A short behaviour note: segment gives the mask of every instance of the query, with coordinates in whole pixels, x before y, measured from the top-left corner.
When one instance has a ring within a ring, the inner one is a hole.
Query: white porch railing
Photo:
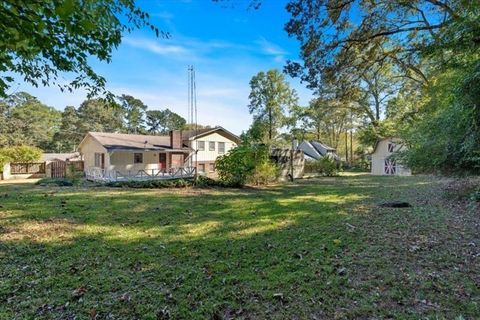
[[[194,167],[182,167],[178,168],[174,168],[159,170],[161,169],[151,169],[134,171],[122,172],[115,170],[109,170],[98,168],[87,168],[85,172],[87,180],[98,182],[124,181],[133,180],[146,180],[169,179],[191,178],[195,176],[196,168]]]

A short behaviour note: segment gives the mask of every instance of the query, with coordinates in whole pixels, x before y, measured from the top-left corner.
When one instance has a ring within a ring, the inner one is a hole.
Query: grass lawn
[[[442,192],[445,180],[428,177],[371,177],[367,175],[352,175],[338,178],[312,179],[259,190],[197,190],[193,189],[161,190],[58,187],[38,187],[31,184],[0,184],[0,319],[335,319],[371,319],[384,318],[407,319],[480,319],[480,220],[478,209],[443,197]],[[398,209],[375,207],[380,200],[408,200],[414,207]]]

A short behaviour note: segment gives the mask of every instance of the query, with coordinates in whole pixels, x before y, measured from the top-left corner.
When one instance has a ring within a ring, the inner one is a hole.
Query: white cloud
[[[137,38],[127,37],[123,39],[123,43],[124,43],[130,46],[146,50],[161,55],[175,56],[176,55],[184,55],[189,54],[189,50],[181,46],[177,45],[163,44],[158,41],[170,41],[168,40],[163,40],[155,41],[147,39],[141,38]]]
[[[266,55],[273,56],[275,62],[282,62],[285,60],[285,56],[288,54],[284,49],[277,45],[267,40],[263,37],[261,37],[255,41],[260,47],[261,52]]]

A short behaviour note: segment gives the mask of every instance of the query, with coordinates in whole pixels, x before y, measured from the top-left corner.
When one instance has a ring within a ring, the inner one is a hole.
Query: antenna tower
[[[196,86],[195,73],[194,65],[188,66],[188,112],[187,121],[192,128],[189,130],[194,130],[195,137],[198,133],[197,112]],[[190,158],[190,166],[193,167],[192,161],[194,161],[194,165],[196,169],[196,175],[198,170],[197,161],[197,154],[198,150],[197,145],[197,141],[195,140],[195,144],[191,146],[194,150],[194,159]]]

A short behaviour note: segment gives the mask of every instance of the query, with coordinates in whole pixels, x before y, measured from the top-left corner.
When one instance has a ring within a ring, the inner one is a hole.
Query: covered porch
[[[137,180],[166,179],[190,178],[195,176],[196,172],[195,168],[187,163],[190,152],[190,150],[181,149],[145,150],[131,149],[133,150],[110,150],[107,153],[95,154],[95,166],[85,169],[86,179],[94,181],[114,181]]]

